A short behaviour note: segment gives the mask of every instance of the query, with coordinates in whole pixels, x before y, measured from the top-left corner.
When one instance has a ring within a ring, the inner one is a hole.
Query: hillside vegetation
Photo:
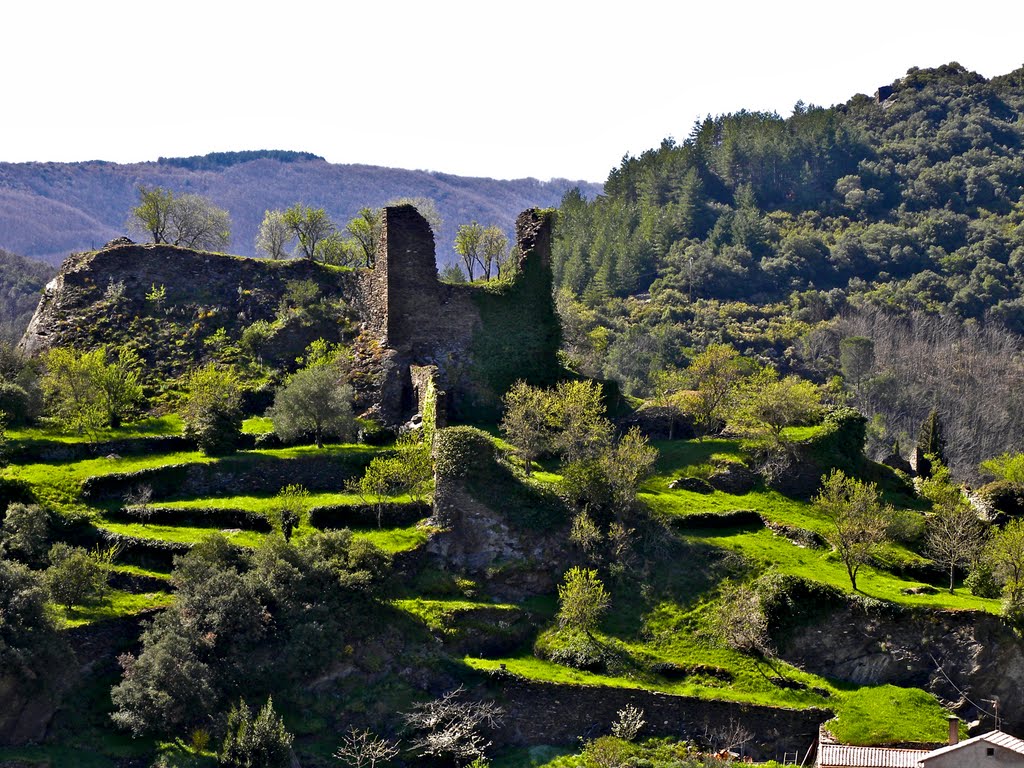
[[[0,248],[0,338],[10,344],[16,343],[20,338],[38,304],[42,289],[55,273],[53,268],[34,260],[21,257]]]
[[[701,121],[688,138],[623,161],[593,202],[577,190],[564,195],[550,261],[550,210],[522,215],[519,266],[467,285],[433,284],[429,223],[408,206],[385,212],[390,238],[375,265],[339,266],[309,258],[258,260],[161,243],[113,246],[66,260],[61,291],[48,291],[32,336],[0,357],[0,764],[108,768],[467,766],[477,768],[711,768],[749,757],[771,768],[810,759],[821,729],[849,745],[937,745],[947,740],[949,714],[962,717],[961,736],[991,729],[995,701],[1005,729],[1024,728],[1024,409],[1019,308],[1024,275],[1023,71],[989,81],[952,65],[910,73],[877,99],[860,96],[831,109],[799,105],[791,119],[745,112]],[[70,206],[120,184],[105,205],[125,216],[139,183],[192,184],[239,217],[217,190],[265,188],[274,208],[340,183],[341,170],[305,153],[238,152],[136,165],[0,166],[3,195]],[[459,409],[456,394],[475,377],[487,386],[488,408]],[[997,480],[975,491],[960,481],[981,471]],[[367,186],[355,205],[375,205]],[[462,182],[429,174],[436,186]]]
[[[297,202],[325,210],[336,222],[348,222],[365,206],[375,208],[397,198],[429,198],[435,202],[443,220],[436,237],[439,263],[455,261],[452,245],[458,226],[473,220],[497,225],[510,234],[516,214],[531,206],[554,207],[565,191],[579,181],[522,179],[509,181],[359,165],[335,165],[308,153],[267,151],[222,153],[190,158],[162,158],[156,162],[123,165],[99,161],[76,163],[0,163],[0,247],[57,265],[72,251],[93,250],[124,233],[128,210],[137,203],[139,186],[158,187],[204,195],[230,214],[232,223],[231,253],[254,256],[257,232],[266,210],[283,209]],[[585,194],[597,194],[600,185],[581,184]]]
[[[564,198],[555,256],[555,279],[572,359],[582,372],[616,378],[632,393],[648,395],[656,391],[656,371],[685,366],[696,350],[721,341],[822,382],[841,370],[841,339],[863,335],[874,342],[876,353],[858,380],[856,403],[869,417],[878,414],[886,448],[901,436],[905,446],[929,408],[939,406],[958,439],[951,462],[968,475],[980,459],[1018,445],[1024,419],[1018,398],[993,396],[993,388],[1020,377],[1020,334],[1024,332],[1024,122],[1024,69],[989,80],[952,63],[933,70],[912,70],[876,98],[860,95],[832,108],[798,104],[791,118],[745,111],[700,121],[682,142],[667,138],[660,147],[626,159],[608,177],[603,195],[591,202],[572,192]],[[929,356],[953,361],[942,376],[906,369]]]

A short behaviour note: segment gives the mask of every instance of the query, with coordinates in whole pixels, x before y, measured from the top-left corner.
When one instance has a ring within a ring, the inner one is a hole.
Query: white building
[[[951,744],[934,750],[899,749],[879,747],[860,747],[829,743],[820,743],[815,764],[818,768],[1024,768],[1024,741],[997,730],[958,742],[956,724],[951,723]]]

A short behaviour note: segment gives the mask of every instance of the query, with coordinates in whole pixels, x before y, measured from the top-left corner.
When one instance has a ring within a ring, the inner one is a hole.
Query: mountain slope
[[[525,179],[508,181],[359,165],[334,165],[310,154],[274,152],[218,153],[200,158],[163,159],[158,162],[123,165],[99,161],[76,163],[0,163],[0,247],[56,264],[74,250],[94,249],[124,233],[129,210],[136,202],[138,185],[162,185],[178,192],[202,193],[230,212],[233,223],[231,253],[253,256],[255,235],[266,209],[283,208],[299,201],[325,210],[342,226],[364,206],[378,207],[397,197],[426,197],[435,200],[444,222],[437,236],[438,261],[452,260],[452,244],[457,227],[474,219],[486,224],[495,223],[510,232],[516,215],[526,208],[556,206],[565,191],[577,185],[590,198],[600,192],[600,185],[583,182]]]

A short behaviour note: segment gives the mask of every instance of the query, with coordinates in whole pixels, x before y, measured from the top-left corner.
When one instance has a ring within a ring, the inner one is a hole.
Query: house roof
[[[928,750],[900,749],[877,747],[863,747],[824,743],[820,745],[817,764],[823,768],[916,768],[924,756],[930,754]]]
[[[1001,731],[995,730],[966,740],[957,744],[940,748],[929,753],[922,761],[954,751],[965,746],[979,742],[984,742],[1010,750],[1024,756],[1024,741]]]

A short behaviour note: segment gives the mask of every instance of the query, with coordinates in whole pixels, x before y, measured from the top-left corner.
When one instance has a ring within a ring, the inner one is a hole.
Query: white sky
[[[654,1],[496,0],[279,1],[17,0],[5,3],[0,20],[0,161],[70,161],[96,159],[130,162],[219,151],[271,148],[310,151],[337,163],[359,163],[501,178],[554,177],[603,181],[625,153],[638,154],[670,135],[684,139],[698,117],[746,108],[789,114],[796,100],[828,106],[894,81],[911,66],[932,67],[954,60],[990,78],[1024,65],[1024,3],[1019,0],[865,0],[858,2],[783,0]]]

